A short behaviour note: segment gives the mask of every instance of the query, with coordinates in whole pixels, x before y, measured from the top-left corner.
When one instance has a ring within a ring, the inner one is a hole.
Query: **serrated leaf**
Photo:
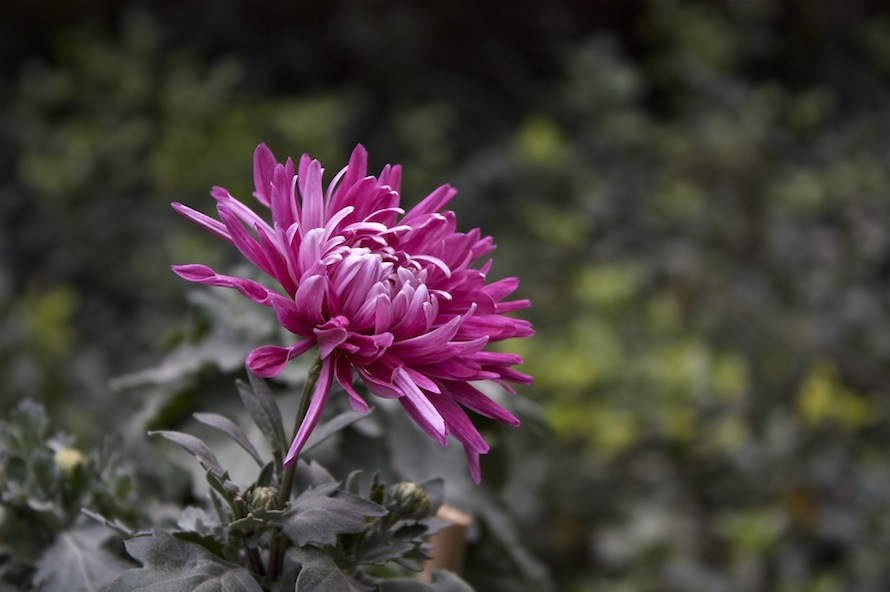
[[[361,419],[368,416],[369,412],[362,412],[351,410],[342,413],[332,418],[316,428],[312,433],[303,448],[303,452],[310,450],[323,442],[338,432]]]
[[[338,492],[337,497],[328,497],[337,489],[337,484],[333,483],[307,490],[293,502],[291,508],[279,522],[285,535],[301,547],[310,544],[334,546],[338,534],[353,534],[365,531],[369,526],[364,518],[386,515],[386,509],[362,498],[343,492]]]
[[[129,570],[116,579],[108,588],[109,592],[128,592],[132,591],[157,592],[262,592],[262,588],[247,570],[223,560],[196,544],[181,540],[167,533],[156,531],[150,535],[134,538],[125,543],[128,552],[133,558],[142,563],[144,567]]]
[[[281,455],[288,447],[280,411],[267,385],[264,380],[254,375],[248,371],[250,386],[240,381],[236,383],[241,398],[250,415],[270,445],[276,456]]]
[[[395,543],[390,543],[386,541],[380,541],[378,545],[371,545],[370,549],[362,553],[359,559],[362,564],[369,564],[382,565],[401,557],[413,550],[416,546],[411,542],[407,541]]]
[[[221,415],[213,413],[194,413],[193,417],[200,422],[221,431],[229,436],[245,450],[257,463],[261,468],[264,463],[259,453],[247,437],[245,433],[233,422],[227,418]]]
[[[98,591],[132,565],[101,547],[102,543],[108,538],[109,532],[103,525],[95,524],[88,525],[60,533],[53,544],[46,549],[37,563],[34,581],[38,588],[44,592]]]
[[[319,549],[307,547],[296,550],[295,557],[302,567],[297,579],[295,591],[304,592],[361,592],[360,588],[356,586],[346,574],[339,568],[331,557]]]
[[[179,445],[190,454],[194,456],[206,470],[210,471],[215,475],[221,478],[225,475],[226,471],[219,462],[217,458],[205,443],[200,439],[189,434],[173,431],[165,431],[152,431],[148,432],[149,436],[159,435]]]

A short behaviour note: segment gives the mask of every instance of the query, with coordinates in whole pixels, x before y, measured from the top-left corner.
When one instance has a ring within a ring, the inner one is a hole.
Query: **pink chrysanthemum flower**
[[[259,145],[254,156],[255,199],[271,210],[271,225],[223,188],[214,187],[210,194],[216,199],[219,221],[176,202],[172,205],[179,213],[236,246],[249,261],[280,285],[280,291],[271,290],[252,280],[221,275],[201,264],[172,267],[184,280],[236,289],[250,300],[272,308],[282,326],[301,338],[288,347],[268,345],[254,350],[247,358],[248,368],[259,377],[276,376],[289,361],[317,345],[321,361],[318,381],[305,417],[286,456],[285,465],[293,462],[323,413],[334,378],[343,387],[354,410],[367,410],[368,405],[352,386],[355,373],[373,395],[397,399],[410,416],[425,432],[445,446],[448,433],[464,444],[473,480],[480,481],[479,456],[490,449],[466,414],[465,409],[515,426],[520,422],[470,383],[490,379],[512,390],[507,383],[529,384],[532,378],[511,368],[523,361],[519,355],[486,351],[488,343],[534,334],[529,323],[503,314],[530,306],[527,300],[504,301],[519,285],[516,277],[485,284],[491,260],[476,268],[470,267],[496,247],[476,229],[465,234],[457,232],[454,212],[440,210],[457,192],[448,185],[438,188],[407,213],[399,208],[401,167],[386,165],[378,177],[367,176],[367,152],[359,144],[347,164],[324,191],[320,163],[304,154],[296,171],[291,159],[280,165],[265,144]]]

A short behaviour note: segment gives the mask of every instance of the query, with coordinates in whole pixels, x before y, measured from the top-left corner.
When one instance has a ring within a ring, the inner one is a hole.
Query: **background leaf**
[[[110,531],[101,524],[88,524],[59,534],[56,540],[44,553],[36,565],[34,582],[42,592],[67,592],[96,591],[101,589],[119,575],[133,566],[102,547],[102,543],[109,538]]]

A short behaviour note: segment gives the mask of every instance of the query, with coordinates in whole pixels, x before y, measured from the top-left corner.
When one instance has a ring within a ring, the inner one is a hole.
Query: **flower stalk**
[[[294,427],[291,436],[292,440],[302,424],[318,381],[321,365],[320,355],[308,372],[305,380],[299,405],[296,415]],[[284,510],[290,500],[293,487],[294,478],[297,462],[296,458],[284,468],[276,502],[279,510]],[[271,549],[269,560],[269,573],[273,579],[277,578],[282,566],[285,550],[283,546],[276,544]],[[287,454],[286,449],[282,453]]]

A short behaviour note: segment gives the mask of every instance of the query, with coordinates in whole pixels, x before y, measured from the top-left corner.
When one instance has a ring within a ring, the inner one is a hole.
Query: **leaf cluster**
[[[238,424],[219,414],[195,413],[196,420],[221,432],[240,446],[257,464],[257,479],[245,486],[238,485],[207,443],[191,434],[175,431],[149,432],[179,445],[202,465],[209,486],[206,505],[185,507],[171,531],[157,529],[138,533],[118,530],[126,539],[126,551],[143,566],[126,571],[111,584],[111,592],[123,592],[147,589],[180,590],[206,590],[337,592],[413,591],[418,592],[470,590],[456,575],[438,572],[429,585],[407,575],[421,570],[427,557],[427,539],[445,524],[433,517],[443,500],[443,483],[439,480],[417,485],[406,481],[389,486],[374,475],[366,492],[361,490],[362,472],[354,471],[342,484],[317,462],[296,461],[291,478],[280,462],[287,445],[280,411],[266,382],[251,375],[249,384],[238,382],[238,391],[249,414],[273,452],[266,459]],[[363,416],[349,411],[320,426],[306,447],[307,451]]]
[[[114,440],[86,454],[76,448],[70,438],[50,435],[48,418],[41,404],[25,399],[11,412],[7,421],[0,422],[0,569],[0,582],[17,586],[20,590],[40,589],[48,592],[87,589],[106,583],[128,567],[128,563],[111,549],[104,548],[111,532],[87,520],[80,510],[89,508],[117,520],[132,522],[137,518],[137,501],[134,471],[121,457]]]

